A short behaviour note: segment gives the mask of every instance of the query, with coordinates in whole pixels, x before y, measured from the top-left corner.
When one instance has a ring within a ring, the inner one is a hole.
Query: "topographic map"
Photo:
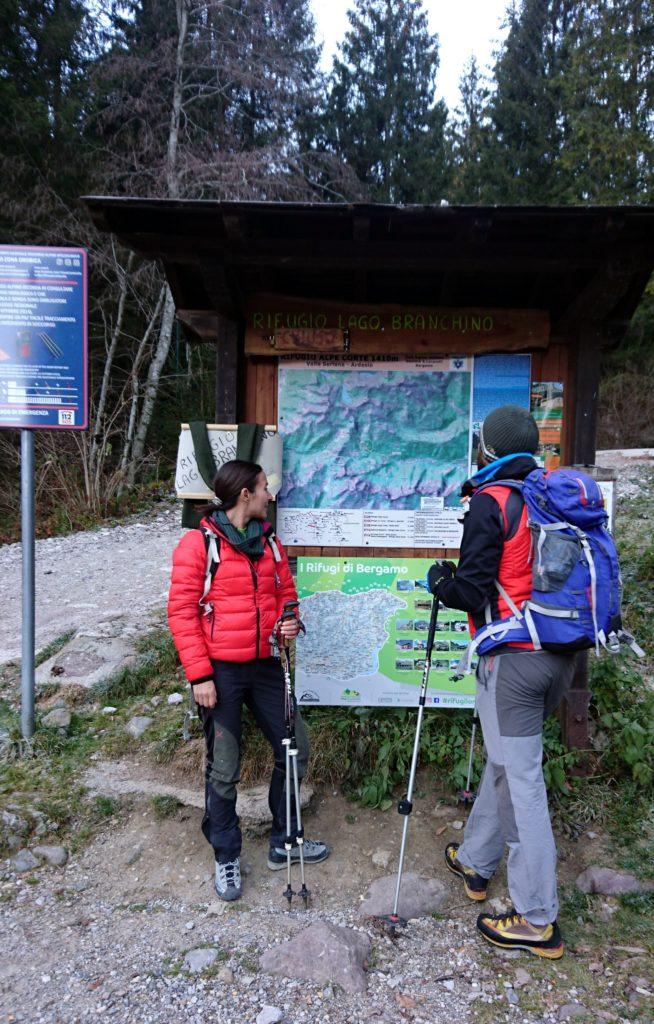
[[[395,511],[422,509],[421,499],[442,498],[445,507],[457,507],[459,487],[467,475],[470,438],[471,376],[468,361],[440,359],[421,363],[367,363],[364,370],[351,361],[337,367],[281,365],[279,377],[279,427],[284,439],[284,474],[279,506],[296,509],[373,509]]]

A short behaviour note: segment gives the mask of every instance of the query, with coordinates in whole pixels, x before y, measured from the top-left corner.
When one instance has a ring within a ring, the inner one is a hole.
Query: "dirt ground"
[[[333,790],[316,795],[306,819],[306,833],[334,844],[331,858],[307,870],[312,899],[308,913],[297,905],[289,915],[283,895],[286,872],[267,869],[267,837],[244,836],[244,897],[235,905],[218,904],[212,889],[213,865],[210,851],[199,829],[201,810],[183,806],[173,816],[158,820],[151,799],[123,797],[114,818],[62,869],[43,869],[27,877],[5,873],[0,888],[4,953],[0,957],[0,1021],[69,1024],[107,1018],[123,1023],[217,1020],[222,1024],[256,1021],[264,1005],[278,1007],[284,1022],[395,1020],[438,1023],[450,1019],[475,1022],[508,1021],[532,1024],[562,1020],[561,1009],[576,1007],[575,1016],[587,1022],[648,1020],[647,1016],[622,1015],[605,978],[591,961],[591,945],[579,946],[558,964],[543,963],[525,954],[511,954],[511,962],[492,953],[475,934],[476,915],[482,907],[467,901],[457,880],[448,873],[441,858],[445,844],[462,836],[452,824],[466,818],[462,808],[442,804],[434,781],[419,775],[404,870],[441,880],[448,894],[438,914],[413,923],[396,943],[357,912],[372,880],[396,872],[402,821],[394,809],[384,813],[358,807]],[[373,942],[367,996],[351,997],[309,981],[298,985],[259,973],[258,954],[317,920],[366,930]],[[582,837],[575,844],[559,836],[561,882],[571,882],[586,865],[602,859],[602,836]],[[221,971],[189,976],[183,957],[190,948],[218,947]],[[492,881],[488,897],[508,900],[503,869]],[[387,851],[388,868],[374,865],[372,855]],[[632,973],[645,971],[634,946]],[[606,964],[620,957],[628,954],[606,951]],[[598,983],[607,1000],[598,1004]]]

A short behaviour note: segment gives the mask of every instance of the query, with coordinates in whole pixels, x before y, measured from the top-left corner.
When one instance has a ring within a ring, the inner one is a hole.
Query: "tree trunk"
[[[179,133],[182,105],[182,94],[184,67],[184,53],[188,30],[188,10],[186,0],[176,0],[176,12],[178,31],[178,37],[175,66],[175,75],[173,91],[167,152],[166,178],[168,193],[171,198],[179,198],[178,153]]]
[[[167,285],[164,306],[157,345],[148,373],[140,419],[135,433],[131,456],[126,476],[126,482],[129,487],[134,486],[136,471],[139,463],[143,457],[147,432],[153,415],[161,374],[170,349],[175,312],[174,299]]]
[[[140,419],[134,435],[134,440],[126,475],[126,486],[133,486],[138,465],[143,457],[147,433],[152,417],[156,401],[160,377],[170,349],[175,312],[174,302],[170,288],[166,286],[165,299],[158,340],[154,356],[149,368]],[[166,166],[166,183],[169,196],[176,199],[180,195],[178,165],[179,134],[182,109],[185,52],[188,30],[188,11],[187,0],[176,0],[176,13],[178,32],[175,66],[175,73],[170,118]]]
[[[119,299],[115,325],[107,351],[103,371],[101,387],[95,418],[88,459],[87,490],[87,499],[91,504],[97,499],[98,493],[97,484],[100,476],[98,458],[98,450],[103,428],[113,362],[122,330],[128,287],[128,280],[134,261],[134,253],[130,252],[126,266],[120,277]]]
[[[166,292],[165,284],[161,289],[154,311],[147,328],[142,337],[132,364],[130,376],[131,397],[130,402],[130,411],[128,425],[124,440],[119,471],[121,481],[118,491],[118,495],[122,493],[134,437],[137,419],[139,390],[139,371],[149,340],[159,316]]]

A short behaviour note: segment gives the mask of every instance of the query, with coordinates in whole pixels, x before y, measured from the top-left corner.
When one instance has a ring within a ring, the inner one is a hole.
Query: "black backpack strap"
[[[210,615],[213,610],[212,604],[207,599],[212,583],[220,563],[220,536],[207,527],[201,527],[204,539],[206,558],[205,576],[203,593],[199,603],[204,615]]]
[[[523,482],[510,479],[494,481],[490,481],[475,490],[475,496],[495,486],[507,486],[511,491],[505,507],[506,519],[506,523],[504,539],[509,540],[515,536],[520,522],[524,505],[523,488]]]

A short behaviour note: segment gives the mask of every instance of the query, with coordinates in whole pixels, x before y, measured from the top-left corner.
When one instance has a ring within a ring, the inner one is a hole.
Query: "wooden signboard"
[[[251,297],[248,303],[245,338],[245,351],[248,356],[262,356],[280,353],[338,352],[353,355],[390,354],[418,355],[423,354],[473,354],[488,351],[512,351],[545,348],[549,340],[549,318],[547,313],[535,310],[471,309],[350,304],[321,300],[311,300],[263,294]]]
[[[181,499],[208,500],[213,497],[213,491],[203,479],[198,466],[189,425],[182,422],[179,440],[175,480],[176,496]],[[276,426],[266,424],[260,450],[257,457],[268,478],[268,489],[274,497],[279,492],[282,482],[282,465],[283,443]],[[236,457],[238,426],[234,424],[207,424],[207,432],[212,453],[217,468]]]

